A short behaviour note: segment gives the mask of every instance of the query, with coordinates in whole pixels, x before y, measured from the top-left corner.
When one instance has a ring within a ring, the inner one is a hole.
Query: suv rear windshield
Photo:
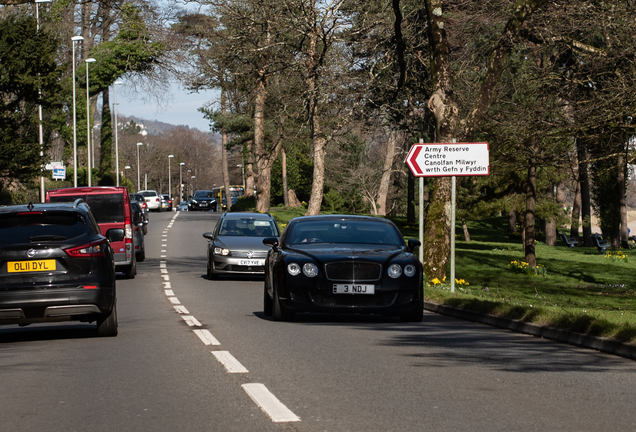
[[[50,241],[63,241],[83,235],[87,233],[87,224],[82,215],[72,212],[46,212],[48,213],[19,214],[0,215],[0,244],[36,243]]]
[[[145,197],[156,197],[158,196],[156,192],[152,191],[143,191],[145,192],[141,192],[141,196],[142,195]]]
[[[73,202],[79,198],[84,199],[91,209],[97,223],[125,223],[123,195],[119,193],[117,194],[102,194],[80,195],[66,195],[62,196],[56,195],[50,196],[50,202]]]

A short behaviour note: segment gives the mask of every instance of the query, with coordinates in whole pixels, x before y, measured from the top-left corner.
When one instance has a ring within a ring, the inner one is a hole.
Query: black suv
[[[189,205],[189,210],[194,211],[198,210],[207,211],[211,210],[213,211],[217,211],[217,204],[215,195],[213,191],[207,190],[197,190],[192,197],[191,201]]]
[[[13,324],[25,325],[42,322],[70,321],[97,322],[97,334],[104,336],[117,336],[116,283],[114,257],[110,242],[123,241],[124,229],[117,228],[111,229],[103,237],[87,203],[79,199],[72,203],[55,203],[0,206],[0,325]]]

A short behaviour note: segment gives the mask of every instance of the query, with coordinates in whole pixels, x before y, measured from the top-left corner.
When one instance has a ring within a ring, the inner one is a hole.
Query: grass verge
[[[527,267],[520,239],[506,237],[507,220],[498,217],[469,223],[471,242],[464,241],[462,236],[456,236],[456,291],[451,294],[449,281],[427,281],[424,294],[429,301],[470,310],[575,331],[585,334],[612,338],[625,342],[636,342],[636,284],[634,280],[636,250],[609,250],[607,255],[600,255],[595,248],[582,247],[568,248],[561,241],[555,246],[548,246],[538,241],[536,245],[538,271]],[[406,237],[417,236],[416,228],[410,227],[398,219],[394,221],[401,227]]]

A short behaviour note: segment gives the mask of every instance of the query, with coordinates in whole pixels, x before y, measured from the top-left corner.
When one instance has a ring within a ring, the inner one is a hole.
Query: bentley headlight
[[[404,274],[409,277],[410,277],[414,276],[416,272],[416,268],[414,265],[410,264],[409,264],[404,267]]]
[[[289,263],[287,267],[288,273],[293,276],[298,276],[296,275],[300,274],[301,269],[298,263]]]
[[[400,265],[396,264],[393,264],[389,266],[388,271],[388,275],[392,278],[396,278],[400,277],[402,273],[402,269]]]
[[[230,254],[230,250],[226,248],[216,247],[214,249],[214,254],[217,255],[221,255],[226,256]]]
[[[303,271],[304,275],[311,278],[314,277],[318,275],[318,267],[313,263],[305,263],[303,266]]]
[[[192,199],[192,202],[196,204],[197,202],[198,204],[198,201],[194,199]]]

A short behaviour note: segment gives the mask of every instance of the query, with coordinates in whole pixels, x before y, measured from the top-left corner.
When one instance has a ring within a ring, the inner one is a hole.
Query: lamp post
[[[72,65],[73,85],[72,83],[73,91],[73,138],[74,160],[74,187],[77,187],[77,149],[76,126],[76,100],[75,61],[75,42],[85,39],[81,36],[75,36],[71,38],[72,44]]]
[[[182,173],[182,169],[185,164],[186,163],[182,162],[180,164],[180,184],[179,188],[180,192],[180,203],[183,202],[183,186]]]
[[[241,167],[242,171],[242,178],[243,190],[245,193],[245,178],[244,165],[242,164],[238,164],[237,167]]]
[[[115,152],[117,180],[116,181],[116,186],[120,186],[119,175],[119,166],[118,143],[118,131],[117,108],[117,94],[116,89],[118,85],[123,83],[121,81],[117,81],[113,84],[114,92],[114,120],[115,126],[114,124],[115,134]]]
[[[171,159],[175,156],[173,155],[168,155],[168,177],[169,183],[168,194],[170,199],[172,199],[171,188],[171,163],[170,165]]]
[[[91,156],[91,147],[92,147],[90,130],[91,131],[90,104],[89,79],[89,63],[92,63],[96,61],[93,57],[85,59],[86,67],[86,91],[87,97],[86,101],[87,119],[87,150],[88,172],[88,186],[92,186]]]
[[[140,142],[138,142],[137,145],[137,167],[138,187],[138,191],[141,190],[140,173],[140,147],[144,144]]]
[[[131,167],[127,165],[124,168],[124,172],[123,170],[124,175],[124,179],[126,179],[127,178],[126,171],[127,170],[131,169]]]
[[[194,191],[196,190],[194,183],[195,178],[196,180],[196,176],[191,176],[191,186],[192,190],[191,194],[195,192]]]
[[[44,156],[43,147],[43,128],[42,124],[43,118],[41,101],[38,106],[39,124],[39,133],[40,155],[41,160]],[[39,3],[50,3],[52,0],[36,0],[36,32],[39,33],[40,26],[39,13]],[[40,181],[40,198],[42,203],[45,202],[45,181],[44,177],[41,172]],[[38,96],[40,100],[41,98],[41,89],[38,82]],[[38,74],[39,77],[39,71]]]

